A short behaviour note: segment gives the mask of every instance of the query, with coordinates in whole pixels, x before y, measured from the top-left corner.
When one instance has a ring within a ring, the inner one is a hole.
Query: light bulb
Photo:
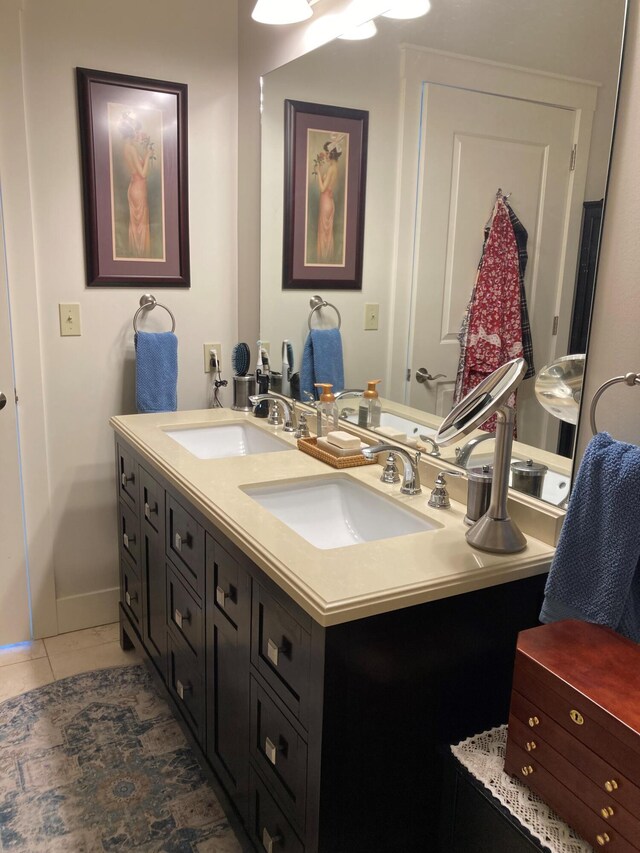
[[[309,5],[307,0],[258,0],[250,17],[260,23],[279,25],[296,23],[306,20],[312,16],[312,10]]]
[[[349,29],[339,36],[340,39],[349,40],[364,40],[372,37],[376,35],[377,29],[374,21],[370,20]]]
[[[396,19],[410,19],[420,17],[428,13],[430,9],[430,4],[429,0],[394,0],[392,7],[387,12],[383,13],[384,17]]]

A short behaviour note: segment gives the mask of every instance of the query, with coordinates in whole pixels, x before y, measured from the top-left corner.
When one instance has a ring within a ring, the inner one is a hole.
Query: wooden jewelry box
[[[567,620],[523,631],[518,638],[508,730],[505,770],[522,781],[540,796],[570,825],[596,849],[603,848],[612,853],[640,853],[640,646],[607,628],[580,621]]]

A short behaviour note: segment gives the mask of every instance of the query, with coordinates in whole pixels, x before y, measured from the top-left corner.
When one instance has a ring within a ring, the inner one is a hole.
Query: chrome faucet
[[[464,446],[455,448],[456,463],[462,467],[466,468],[470,457],[477,445],[482,442],[496,437],[496,432],[490,432],[477,437],[475,437],[466,442]]]
[[[418,450],[414,455],[405,449],[388,443],[381,443],[363,449],[361,451],[365,458],[371,459],[381,452],[388,451],[392,452],[401,458],[403,463],[403,481],[400,489],[401,493],[409,495],[416,495],[421,493],[420,477],[419,473],[418,464],[422,454]]]
[[[254,409],[261,403],[265,401],[269,402],[269,415],[268,422],[270,425],[277,426],[282,422],[279,417],[278,412],[278,407],[282,407],[284,420],[283,432],[294,432],[295,428],[293,421],[293,413],[295,410],[295,402],[281,395],[274,392],[269,392],[263,394],[253,395],[248,398]]]
[[[361,397],[364,393],[363,389],[343,389],[342,391],[336,392],[334,396],[336,401],[344,397]]]
[[[420,439],[423,443],[431,445],[432,449],[428,454],[439,458],[441,454],[439,446],[432,437],[420,433]]]

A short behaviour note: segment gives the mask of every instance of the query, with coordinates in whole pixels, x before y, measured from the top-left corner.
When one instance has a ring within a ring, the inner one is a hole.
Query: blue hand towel
[[[311,329],[304,344],[300,377],[301,399],[305,399],[305,391],[310,392],[315,399],[319,397],[313,383],[332,383],[334,393],[344,389],[344,372],[341,333],[336,327],[331,329]]]
[[[606,433],[600,433],[591,440],[582,460],[545,589],[545,598],[540,616],[541,623],[573,618],[607,626],[640,643],[640,447],[614,440]]]
[[[135,336],[136,362],[136,404],[139,413],[175,411],[177,407],[177,338],[173,332],[155,333],[137,332]]]

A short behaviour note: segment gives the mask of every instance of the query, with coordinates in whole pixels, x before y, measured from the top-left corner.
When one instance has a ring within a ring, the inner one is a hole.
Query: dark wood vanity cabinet
[[[182,717],[236,808],[256,849],[281,853],[438,852],[443,775],[440,747],[507,720],[516,636],[521,629],[536,625],[545,579],[543,575],[323,628],[157,472],[117,438],[122,595],[120,614],[123,642],[132,641],[146,649]],[[140,555],[134,560],[129,532],[139,537]]]

